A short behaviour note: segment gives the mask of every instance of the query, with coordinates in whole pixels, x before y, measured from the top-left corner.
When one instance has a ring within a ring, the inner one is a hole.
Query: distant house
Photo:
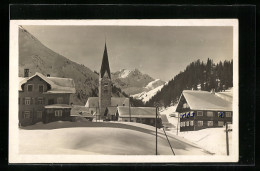
[[[92,121],[94,117],[93,113],[90,112],[92,111],[88,110],[90,109],[84,106],[74,105],[73,105],[71,109],[71,113],[70,114],[72,121],[77,121],[75,120],[79,119],[79,117],[87,119],[90,121]]]
[[[233,112],[232,111],[232,93],[230,93],[228,98],[222,98],[226,95],[220,95],[214,92],[200,91],[188,90],[184,90],[181,96],[177,106],[176,111],[179,112],[180,122],[180,131],[190,131],[202,129],[204,128],[221,127],[227,123],[232,123]]]
[[[41,121],[45,122],[49,122],[59,120],[65,120],[69,119],[70,115],[71,105],[70,106],[71,100],[71,94],[75,94],[75,85],[73,79],[69,78],[64,78],[45,76],[43,74],[36,72],[33,76],[29,77],[29,70],[25,68],[24,73],[24,77],[19,77],[19,100],[18,98],[19,106],[19,125],[24,126],[33,124]]]
[[[115,114],[115,110],[116,111],[118,106],[129,106],[129,98],[123,97],[111,97],[111,102],[110,106],[107,106],[104,112],[104,116],[103,119],[108,119],[108,117]],[[85,106],[90,112],[90,113],[99,119],[101,118],[100,115],[99,101],[99,97],[89,97],[87,101]]]
[[[129,122],[131,116],[131,122],[134,122],[146,124],[154,126],[155,125],[156,109],[155,107],[130,107],[130,108],[126,106],[119,106],[117,109],[116,114],[115,114],[118,121]],[[160,115],[158,113],[158,118],[159,118],[157,123],[161,123]]]

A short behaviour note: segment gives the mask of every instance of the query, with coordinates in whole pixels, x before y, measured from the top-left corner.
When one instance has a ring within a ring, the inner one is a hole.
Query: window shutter
[[[25,104],[25,98],[22,98],[22,104]]]

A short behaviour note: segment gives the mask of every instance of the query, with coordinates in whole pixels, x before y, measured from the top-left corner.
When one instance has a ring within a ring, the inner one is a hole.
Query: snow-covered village
[[[30,26],[19,26],[19,69],[18,108],[19,150],[19,154],[56,154],[115,155],[185,155],[228,156],[234,153],[232,146],[233,138],[233,111],[233,68],[232,29],[227,27],[221,28],[217,27],[207,28],[201,27],[165,28],[101,27],[77,26],[72,27],[60,26]]]

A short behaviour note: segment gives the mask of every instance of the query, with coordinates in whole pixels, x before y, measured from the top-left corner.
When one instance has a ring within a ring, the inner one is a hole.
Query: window
[[[198,121],[197,124],[199,127],[203,126],[203,121]]]
[[[180,126],[183,127],[185,127],[185,122],[181,122]]]
[[[218,126],[223,126],[224,124],[224,122],[222,121],[218,121]]]
[[[39,85],[39,92],[43,92],[44,86],[43,85]]]
[[[203,116],[203,111],[197,111],[197,116]]]
[[[62,97],[58,97],[57,100],[57,104],[62,104],[63,102],[63,98]]]
[[[54,99],[48,99],[48,105],[54,104]]]
[[[213,117],[213,112],[211,111],[207,111],[207,116],[209,117]]]
[[[231,117],[231,112],[226,112],[226,117]]]
[[[30,97],[26,97],[25,100],[25,105],[30,105],[31,101],[31,98]]]
[[[38,97],[38,104],[43,104],[43,97]]]
[[[91,112],[92,115],[94,113],[92,109]]]
[[[28,92],[32,92],[33,90],[33,85],[32,84],[28,84],[27,87]]]
[[[224,112],[218,112],[218,116],[219,118],[223,118],[224,116]]]
[[[189,126],[189,121],[186,121],[186,126]]]
[[[40,119],[42,118],[42,111],[37,111],[37,118]]]
[[[24,118],[27,119],[31,117],[30,112],[31,111],[24,111]]]
[[[213,121],[208,121],[207,124],[209,126],[213,126]]]
[[[55,117],[61,117],[62,115],[62,110],[55,110]]]
[[[194,125],[194,121],[190,121],[190,126],[193,126]]]

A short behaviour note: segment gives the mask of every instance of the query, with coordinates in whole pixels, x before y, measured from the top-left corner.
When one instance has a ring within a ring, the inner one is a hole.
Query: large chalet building
[[[233,114],[232,109],[232,99],[233,97],[231,92],[227,92],[219,93],[203,91],[188,90],[184,90],[179,100],[176,110],[179,114],[180,122],[180,131],[192,131],[207,128],[217,127],[221,127],[227,123],[232,123]]]
[[[29,77],[29,69],[24,69],[24,77],[19,77],[20,82],[19,83],[19,100],[18,98],[19,106],[19,125],[24,126],[31,125],[41,121],[45,123],[58,120],[69,120],[70,115],[70,111],[72,107],[71,104],[71,94],[75,94],[75,85],[73,79],[69,78],[64,78],[45,76],[43,74],[36,72],[33,76]]]

